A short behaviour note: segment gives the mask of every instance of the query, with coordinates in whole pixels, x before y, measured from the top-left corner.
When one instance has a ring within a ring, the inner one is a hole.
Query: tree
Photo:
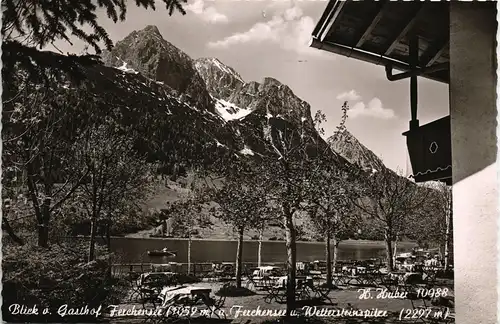
[[[295,217],[299,212],[304,210],[309,182],[310,175],[314,173],[316,168],[315,157],[321,154],[329,155],[334,163],[333,153],[312,126],[304,124],[298,128],[293,126],[285,120],[278,118],[268,118],[267,132],[270,146],[274,154],[261,157],[261,169],[260,173],[264,178],[265,188],[270,203],[280,208],[286,235],[287,265],[287,284],[286,313],[287,317],[295,307],[296,261],[296,234]]]
[[[4,139],[3,143],[4,151],[2,156],[3,168],[9,176],[3,180],[3,184],[7,188],[3,192],[4,198],[11,193],[18,192],[27,186],[26,194],[30,202],[36,222],[36,230],[38,234],[38,246],[47,247],[49,243],[49,229],[52,216],[71,195],[76,191],[85,175],[76,172],[74,156],[71,148],[79,133],[83,131],[91,115],[86,108],[87,100],[85,93],[71,90],[63,93],[59,89],[48,84],[37,85],[25,75],[20,74],[4,83],[4,89],[2,119],[3,123],[2,134]]]
[[[252,170],[246,169],[230,176],[226,176],[220,189],[215,189],[211,195],[211,199],[218,204],[218,208],[212,208],[214,215],[232,226],[238,234],[238,241],[236,257],[236,287],[241,288],[242,280],[242,262],[244,233],[248,228],[257,227],[261,224],[263,224],[269,208],[267,207],[266,194],[262,187],[257,184],[258,175],[253,174]]]
[[[356,214],[352,201],[356,192],[351,188],[353,181],[346,176],[332,170],[327,171],[325,170],[322,175],[311,181],[315,184],[315,190],[310,194],[308,211],[311,222],[315,231],[325,236],[325,253],[327,266],[326,273],[326,284],[332,287],[332,262],[334,267],[336,264],[338,247],[341,241],[355,236],[361,222],[359,215]],[[333,263],[332,261],[331,248],[333,240]]]
[[[192,191],[185,195],[179,200],[167,203],[167,208],[163,210],[164,217],[173,218],[176,228],[176,232],[182,232],[188,239],[188,251],[187,256],[188,270],[188,274],[191,274],[191,253],[192,235],[194,227],[198,225],[202,227],[209,225],[207,214],[203,214],[203,206],[207,203],[205,191],[195,188],[194,180],[191,187]]]
[[[326,284],[332,287],[332,267],[331,242],[333,239],[333,266],[336,266],[338,246],[341,240],[348,239],[354,236],[359,228],[360,218],[354,213],[355,209],[352,200],[357,197],[356,182],[360,172],[356,167],[346,163],[342,164],[334,163],[329,159],[324,158],[329,156],[321,154],[316,157],[316,171],[311,176],[308,190],[307,201],[309,217],[316,232],[320,233],[325,236],[325,254],[327,266],[326,279]],[[339,135],[346,129],[345,125],[347,118],[348,105],[346,101],[342,107],[343,114],[339,125],[330,140],[335,141]],[[317,131],[321,135],[326,134],[321,124],[326,121],[326,116],[319,110],[315,116],[315,123]]]
[[[138,155],[134,146],[133,136],[127,133],[123,133],[119,126],[111,122],[109,125],[103,124],[89,128],[87,132],[81,135],[80,141],[76,143],[75,157],[80,162],[78,166],[80,177],[84,178],[81,188],[77,193],[80,199],[82,208],[90,220],[91,226],[89,250],[88,258],[91,262],[95,257],[95,244],[97,224],[104,219],[107,225],[109,234],[113,214],[123,212],[123,207],[128,204],[142,202],[148,195],[148,184],[149,168],[144,158]]]
[[[415,240],[420,243],[434,243],[439,245],[441,250],[444,254],[445,268],[448,269],[451,263],[452,251],[450,251],[452,247],[453,222],[452,215],[452,192],[451,187],[441,182],[427,182],[422,185],[423,188],[429,188],[430,192],[424,207],[419,214],[414,215],[408,222],[407,236]]]
[[[393,271],[394,267],[393,250],[393,241],[397,240],[401,235],[404,235],[411,215],[415,215],[420,214],[425,205],[430,191],[417,185],[408,179],[395,173],[388,169],[384,169],[372,173],[366,177],[362,183],[360,196],[364,198],[354,199],[353,203],[364,213],[384,227],[384,239],[386,244],[387,256],[387,263],[389,271]]]

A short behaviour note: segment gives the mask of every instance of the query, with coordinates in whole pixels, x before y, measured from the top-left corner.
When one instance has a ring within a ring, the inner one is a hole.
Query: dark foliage
[[[3,246],[3,289],[2,293],[3,301],[2,311],[4,320],[37,322],[96,321],[95,316],[88,317],[82,316],[72,317],[62,317],[57,314],[57,310],[63,305],[75,308],[80,308],[87,304],[89,308],[98,308],[101,304],[103,311],[107,304],[116,302],[120,295],[121,287],[117,281],[109,276],[108,268],[110,255],[103,254],[93,262],[87,263],[85,253],[79,252],[85,250],[84,246],[76,243],[72,244],[54,245],[49,249],[41,248],[27,244],[22,246]],[[14,316],[8,311],[8,307],[13,304],[22,304],[28,306],[37,305],[41,316]],[[53,315],[42,315],[42,310],[47,307]]]

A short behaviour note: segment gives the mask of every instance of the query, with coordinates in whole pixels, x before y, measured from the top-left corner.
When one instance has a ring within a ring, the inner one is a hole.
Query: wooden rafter
[[[435,45],[431,45],[429,49],[422,55],[422,59],[420,61],[420,66],[425,67],[431,66],[437,61],[449,44],[449,40],[447,37],[446,39],[436,42]]]
[[[402,40],[413,27],[414,25],[425,8],[422,3],[418,3],[418,10],[414,13],[412,17],[398,35],[395,36],[390,43],[389,47],[386,49],[384,54],[385,56],[389,56],[396,47],[398,43]]]
[[[384,6],[386,6],[389,1],[379,1],[378,4],[377,9],[372,18],[366,21],[369,21],[369,23],[366,27],[362,29],[363,33],[359,38],[355,46],[359,48],[360,47],[362,46],[368,37],[372,32],[375,28],[384,14]]]

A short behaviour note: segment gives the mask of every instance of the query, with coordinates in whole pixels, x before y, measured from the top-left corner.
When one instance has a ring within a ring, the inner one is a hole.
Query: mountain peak
[[[183,95],[187,102],[203,110],[214,111],[215,108],[202,78],[198,73],[194,65],[194,61],[184,52],[163,38],[157,26],[149,25],[141,30],[135,31],[128,35],[122,40],[117,42],[112,51],[104,54],[103,59],[106,65],[114,67],[122,66],[125,63],[131,68],[151,79],[162,82],[173,90],[174,94]]]
[[[382,161],[378,156],[365,146],[353,135],[346,129],[328,138],[327,142],[328,142],[332,150],[333,150],[351,163],[360,165],[364,170],[365,169],[380,171],[386,169],[386,167]]]
[[[149,25],[147,26],[140,31],[150,33],[154,34],[157,34],[161,36],[161,34],[157,26],[153,25]]]
[[[277,86],[279,87],[283,85],[280,81],[274,78],[270,77],[264,77],[263,82],[262,80],[262,85],[267,86],[265,85],[273,86]]]
[[[199,66],[204,65],[211,65],[215,67],[224,73],[230,74],[240,81],[241,83],[245,83],[241,77],[237,72],[236,70],[220,61],[218,58],[214,57],[203,57],[205,58],[200,58],[196,60],[195,61],[195,65]]]
[[[245,83],[239,74],[232,68],[224,64],[218,59],[214,57],[206,57],[195,60],[194,65],[196,69],[203,79],[207,87],[207,89],[211,95],[219,99],[228,99],[234,91],[240,88]]]

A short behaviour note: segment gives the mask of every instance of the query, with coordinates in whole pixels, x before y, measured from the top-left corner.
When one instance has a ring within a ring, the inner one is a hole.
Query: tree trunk
[[[385,234],[386,247],[387,255],[387,265],[388,271],[393,271],[394,269],[393,255],[392,246],[392,237],[391,237],[389,229],[386,229]]]
[[[2,215],[2,230],[5,230],[10,237],[11,237],[13,241],[19,245],[24,245],[24,241],[19,237],[17,235],[12,228],[9,223],[5,215]]]
[[[90,236],[89,249],[88,262],[90,262],[94,260],[95,258],[95,242],[97,225],[97,221],[94,219],[92,219],[91,222],[91,229]]]
[[[191,247],[192,243],[191,234],[191,229],[189,229],[188,243],[187,260],[187,267],[188,265],[187,273],[190,274],[191,272]]]
[[[45,198],[42,204],[41,209],[42,223],[38,225],[38,246],[43,247],[48,247],[49,235],[49,230],[50,212],[51,198]]]
[[[326,233],[325,246],[326,266],[326,283],[329,288],[332,284],[332,276],[331,247],[331,237],[330,239],[331,234],[328,232]]]
[[[258,266],[260,267],[262,263],[262,243],[263,235],[263,231],[262,228],[259,232],[258,250]]]
[[[337,261],[338,257],[338,246],[340,242],[341,241],[337,240],[336,236],[334,235],[332,239],[333,247],[333,266],[333,272],[336,272]]]
[[[47,248],[48,246],[48,227],[44,224],[39,224],[38,227],[38,246],[41,247]]]
[[[392,258],[393,256],[393,264],[397,263],[396,262],[397,251],[398,241],[398,237],[396,234],[396,238],[394,242],[393,249]]]
[[[109,219],[106,226],[106,240],[108,252],[111,252],[110,233],[111,226],[111,222]]]
[[[296,280],[296,235],[294,226],[293,221],[293,216],[291,213],[290,207],[286,203],[282,206],[285,224],[286,236],[287,262],[288,269],[287,270],[287,280],[286,317],[289,317],[291,313],[295,308],[296,300],[295,302]]]
[[[243,242],[243,238],[244,230],[242,227],[239,231],[237,250],[236,261],[236,286],[237,288],[241,288],[242,284],[242,262]]]

